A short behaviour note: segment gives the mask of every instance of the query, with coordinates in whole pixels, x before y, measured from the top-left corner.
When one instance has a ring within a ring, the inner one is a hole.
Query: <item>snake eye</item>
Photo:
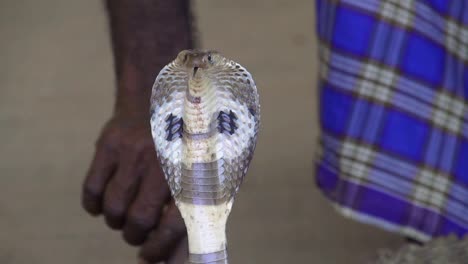
[[[207,58],[210,63],[213,63],[213,59],[211,54],[208,54]]]

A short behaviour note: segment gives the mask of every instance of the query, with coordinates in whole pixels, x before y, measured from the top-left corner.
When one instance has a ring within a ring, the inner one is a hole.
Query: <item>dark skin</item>
[[[130,245],[140,245],[140,257],[147,262],[169,261],[167,263],[183,263],[187,253],[186,229],[178,210],[171,199],[169,190],[157,158],[149,127],[149,102],[152,84],[159,71],[182,50],[192,48],[193,44],[190,10],[188,0],[107,0],[106,4],[109,15],[115,66],[117,90],[114,114],[104,127],[97,141],[95,155],[83,185],[82,204],[86,211],[95,216],[103,214],[107,224],[110,228],[122,231],[123,237]]]

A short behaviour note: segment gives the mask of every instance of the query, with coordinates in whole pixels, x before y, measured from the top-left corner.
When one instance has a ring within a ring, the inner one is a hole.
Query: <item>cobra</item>
[[[157,77],[152,91],[151,102],[151,128],[156,150],[172,194],[184,220],[187,228],[189,244],[189,263],[228,263],[227,253],[226,222],[232,207],[234,198],[246,174],[255,149],[260,120],[259,96],[252,76],[245,68],[215,51],[193,50],[183,50],[173,61],[163,68]]]

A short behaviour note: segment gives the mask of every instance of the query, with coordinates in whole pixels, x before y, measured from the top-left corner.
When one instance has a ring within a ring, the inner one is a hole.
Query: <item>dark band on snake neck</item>
[[[228,263],[227,258],[227,253],[226,249],[221,251],[204,254],[189,254],[189,264],[226,264]]]
[[[201,98],[199,97],[194,96],[189,92],[187,92],[187,100],[192,103],[195,104],[200,104],[201,102]]]
[[[215,129],[210,129],[210,131],[203,133],[189,133],[185,131],[183,131],[183,136],[185,140],[194,140],[192,141],[200,140],[204,140],[208,139],[212,137],[216,134],[217,130]]]

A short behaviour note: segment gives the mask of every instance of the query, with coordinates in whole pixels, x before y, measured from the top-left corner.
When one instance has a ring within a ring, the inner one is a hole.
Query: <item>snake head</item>
[[[176,62],[180,65],[186,68],[186,70],[195,76],[196,72],[200,70],[207,70],[211,68],[216,66],[218,62],[222,60],[222,56],[218,52],[211,50],[183,50],[177,55]]]

